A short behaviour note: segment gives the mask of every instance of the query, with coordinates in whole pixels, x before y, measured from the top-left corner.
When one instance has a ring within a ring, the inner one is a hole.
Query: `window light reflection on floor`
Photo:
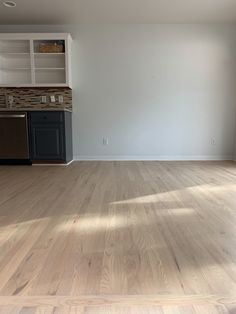
[[[193,208],[164,208],[162,209],[157,209],[155,214],[149,216],[149,222],[146,216],[144,220],[143,218],[139,210],[139,212],[134,209],[130,211],[128,216],[126,212],[123,215],[115,213],[111,215],[104,216],[92,215],[85,217],[80,217],[76,219],[71,219],[68,223],[64,223],[58,226],[57,231],[68,231],[75,230],[76,232],[84,234],[89,233],[95,233],[101,231],[113,231],[121,229],[128,228],[134,226],[134,228],[141,226],[139,225],[155,224],[160,219],[157,217],[171,215],[178,217],[187,216],[197,214]]]

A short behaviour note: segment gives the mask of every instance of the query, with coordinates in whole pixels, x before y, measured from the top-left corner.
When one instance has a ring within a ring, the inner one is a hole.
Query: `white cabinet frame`
[[[71,59],[71,51],[72,39],[70,33],[0,33],[0,60],[14,55],[14,60],[18,59],[19,67],[10,66],[7,70],[0,62],[0,87],[68,87],[72,88]],[[36,53],[34,47],[35,41],[47,41],[60,40],[64,41],[65,47],[65,52],[61,53],[44,53]],[[36,68],[36,59],[48,56],[48,60],[53,57],[61,59],[63,66],[58,68],[54,67],[44,68]],[[21,52],[17,51],[22,48],[21,46],[18,50],[17,43],[21,41],[29,44],[29,50]],[[1,43],[3,45],[9,43],[8,51],[1,51]],[[4,76],[6,71],[13,71],[4,82]],[[25,67],[24,63],[27,63],[29,60],[29,67]],[[14,44],[16,44],[17,49],[14,51]],[[22,83],[20,79],[22,72]],[[23,65],[19,64],[24,60]]]

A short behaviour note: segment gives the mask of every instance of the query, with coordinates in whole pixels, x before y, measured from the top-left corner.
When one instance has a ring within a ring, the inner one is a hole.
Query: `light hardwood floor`
[[[106,314],[190,313],[236,313],[236,163],[230,162],[75,162],[67,167],[34,166],[30,167],[0,167],[0,312],[5,314],[10,313],[53,313]]]

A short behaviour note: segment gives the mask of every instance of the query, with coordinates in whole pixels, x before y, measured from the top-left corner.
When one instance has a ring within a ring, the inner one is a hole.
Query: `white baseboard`
[[[224,155],[222,156],[205,156],[201,155],[195,156],[161,156],[158,155],[154,156],[74,156],[74,161],[231,161],[233,160],[233,156]]]
[[[41,163],[36,163],[34,164],[33,162],[32,166],[55,166],[66,167],[70,165],[72,162],[73,164],[74,159],[69,162],[65,164],[55,163],[56,164],[52,163],[45,163],[39,164]]]

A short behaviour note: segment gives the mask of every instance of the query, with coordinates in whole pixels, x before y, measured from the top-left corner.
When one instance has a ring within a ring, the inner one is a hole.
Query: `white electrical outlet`
[[[47,103],[47,96],[41,96],[41,103]]]
[[[10,106],[12,106],[14,102],[14,97],[11,95],[9,95],[8,98],[8,102]]]
[[[106,146],[109,144],[108,138],[105,138],[104,136],[103,141],[103,145]]]
[[[51,103],[55,103],[56,101],[55,96],[53,95],[50,96],[50,101]]]
[[[211,138],[210,142],[212,146],[216,146],[216,139],[215,138]]]
[[[64,102],[64,98],[63,95],[59,95],[58,98],[58,102],[62,104]]]

